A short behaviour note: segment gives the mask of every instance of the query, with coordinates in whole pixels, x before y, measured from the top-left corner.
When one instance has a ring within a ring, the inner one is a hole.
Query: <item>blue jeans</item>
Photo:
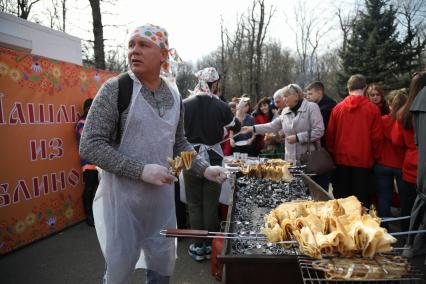
[[[148,284],[168,284],[170,281],[170,276],[164,276],[152,270],[146,269],[146,279],[145,283]]]
[[[374,173],[376,177],[378,192],[378,215],[381,217],[390,217],[390,210],[393,190],[394,188],[394,180],[395,178],[400,194],[404,185],[402,183],[402,173],[400,169],[389,167],[384,166],[377,164],[374,167]]]

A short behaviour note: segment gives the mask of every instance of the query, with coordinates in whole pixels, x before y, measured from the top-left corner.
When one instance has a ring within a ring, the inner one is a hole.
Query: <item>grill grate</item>
[[[357,283],[355,284],[364,283],[424,283],[424,276],[420,270],[410,264],[409,265],[408,273],[401,278],[391,279],[374,279],[352,280],[327,279],[324,272],[320,270],[313,268],[312,263],[317,260],[303,255],[298,255],[298,259],[299,267],[301,272],[302,278],[304,284],[308,284],[341,283]]]

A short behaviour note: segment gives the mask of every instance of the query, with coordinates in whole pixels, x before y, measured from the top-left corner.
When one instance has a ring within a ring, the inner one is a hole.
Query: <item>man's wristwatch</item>
[[[256,133],[256,130],[254,124],[253,127],[253,133]]]

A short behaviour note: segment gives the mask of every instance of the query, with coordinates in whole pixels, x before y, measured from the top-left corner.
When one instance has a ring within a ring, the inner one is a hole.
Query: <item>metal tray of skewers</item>
[[[298,200],[328,200],[333,198],[306,175],[298,175],[289,182],[274,181],[240,176],[233,181],[234,190],[233,195],[234,199],[228,213],[228,220],[223,225],[222,232],[213,232],[195,231],[191,232],[194,236],[211,238],[215,236],[224,239],[222,254],[218,256],[219,261],[225,264],[225,282],[230,283],[269,283],[273,281],[283,283],[331,283],[339,281],[346,281],[344,273],[359,277],[349,277],[350,281],[361,282],[388,282],[421,283],[423,276],[404,259],[389,255],[378,256],[370,261],[359,257],[359,263],[351,259],[337,258],[311,259],[301,254],[295,241],[290,241],[285,244],[270,244],[261,233],[261,229],[264,224],[264,217],[270,210],[275,208],[282,203]],[[400,275],[396,274],[399,268],[406,273]],[[332,279],[337,275],[340,280]]]
[[[275,182],[262,179],[243,177],[236,179],[233,204],[229,209],[228,219],[224,231],[229,238],[225,239],[222,254],[218,257],[220,262],[225,263],[225,278],[228,283],[256,283],[278,281],[282,283],[331,283],[330,276],[320,269],[328,266],[324,271],[330,272],[331,264],[326,262],[333,259],[328,259],[311,261],[299,251],[298,245],[291,241],[286,244],[271,244],[259,233],[264,225],[264,216],[283,202],[299,200],[308,200],[325,201],[333,198],[308,176],[295,176],[290,182]],[[359,265],[354,267],[346,267],[337,261],[345,258],[337,258],[333,263],[336,271],[347,271],[360,274],[356,282],[364,282],[375,281],[388,282],[421,283],[424,276],[405,259],[398,259],[398,256],[384,255],[375,257],[372,261],[359,257]],[[397,274],[398,269],[394,265],[400,262],[404,269],[399,266],[404,273]],[[364,265],[369,261],[377,264],[372,264]],[[316,277],[311,277],[314,270]],[[360,268],[367,269],[367,273]],[[352,275],[351,280],[357,278]]]

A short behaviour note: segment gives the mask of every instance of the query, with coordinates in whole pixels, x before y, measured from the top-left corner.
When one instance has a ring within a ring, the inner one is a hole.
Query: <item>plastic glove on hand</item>
[[[147,164],[146,166],[145,164],[142,174],[142,180],[148,183],[159,186],[163,185],[170,184],[177,181],[176,177],[175,177],[169,173],[167,168],[163,166],[156,164]]]
[[[226,172],[224,168],[219,166],[210,166],[208,167],[207,167],[204,173],[204,177],[209,180],[217,183],[222,184],[227,178]]]

